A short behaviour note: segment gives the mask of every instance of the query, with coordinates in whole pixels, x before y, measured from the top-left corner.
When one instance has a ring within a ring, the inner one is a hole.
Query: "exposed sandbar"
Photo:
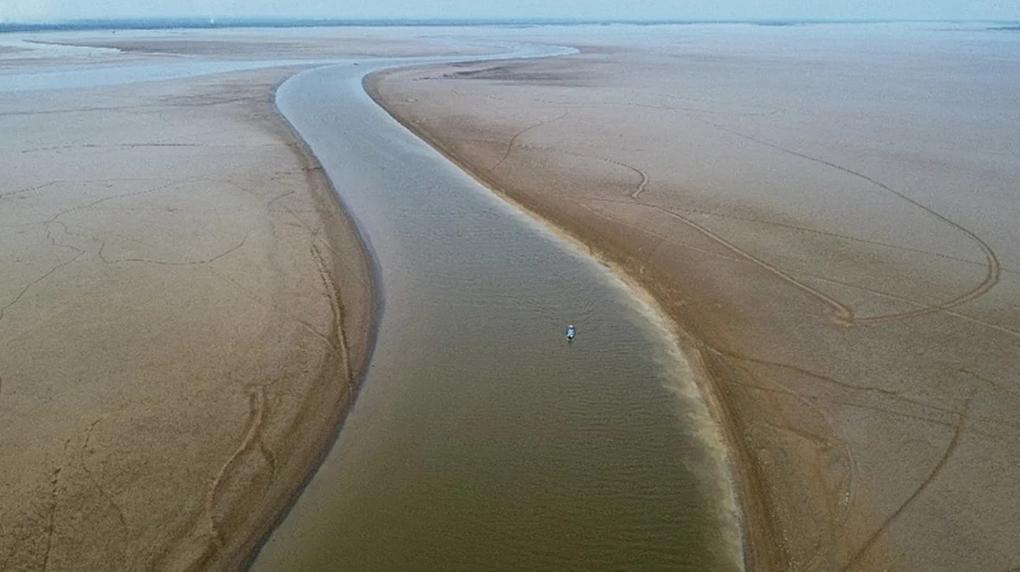
[[[568,232],[619,265],[651,292],[694,342],[707,368],[738,455],[750,544],[747,560],[756,569],[1007,569],[1020,561],[1017,544],[1020,426],[1012,421],[1020,393],[1020,240],[1015,222],[1020,212],[1013,187],[1020,174],[1015,152],[1017,75],[1002,43],[987,32],[936,32],[919,27],[811,27],[783,30],[715,26],[617,32],[530,31],[528,36],[586,47],[581,55],[544,60],[449,65],[388,72],[371,77],[366,87],[399,120],[490,185]]]
[[[369,268],[355,229],[341,211],[323,173],[274,110],[275,85],[296,71],[293,67],[97,89],[0,94],[0,157],[4,178],[0,186],[0,422],[0,569],[226,569],[238,567],[287,505],[331,442],[366,359],[373,313]]]

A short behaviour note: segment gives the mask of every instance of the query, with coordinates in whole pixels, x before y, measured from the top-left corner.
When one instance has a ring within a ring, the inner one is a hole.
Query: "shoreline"
[[[270,111],[262,120],[300,160],[306,183],[306,190],[315,202],[315,210],[325,219],[330,216],[338,216],[347,223],[347,229],[325,224],[312,235],[327,244],[326,251],[313,247],[312,254],[322,262],[328,257],[330,264],[319,269],[323,285],[329,288],[339,314],[332,337],[336,337],[345,357],[343,363],[326,362],[318,375],[322,386],[346,379],[348,383],[325,413],[332,416],[319,428],[314,415],[294,417],[290,422],[304,427],[318,437],[306,442],[308,454],[292,465],[298,484],[284,488],[285,492],[277,501],[261,504],[254,510],[256,514],[248,531],[237,534],[223,533],[223,538],[233,538],[234,550],[227,544],[214,551],[205,551],[189,561],[188,568],[221,565],[231,568],[248,569],[276,528],[286,517],[331,450],[356,399],[373,353],[383,301],[377,263],[367,239],[344,206],[342,200],[315,156],[276,104],[276,95],[279,88],[293,77],[320,66],[305,66],[285,76],[269,89],[262,103]],[[343,300],[344,289],[337,284],[342,281],[344,260],[338,253],[352,247],[360,255],[354,265],[362,267],[368,283],[365,293],[369,302],[362,308],[355,307],[352,314],[363,314],[363,329],[349,331],[345,322],[351,309]],[[306,406],[329,402],[314,390],[304,396]],[[352,334],[360,336],[361,351],[352,351],[349,340]],[[339,234],[349,229],[353,230],[354,246]]]
[[[242,556],[236,563],[239,569],[247,570],[257,558],[259,553],[274,531],[287,517],[290,511],[315,475],[319,467],[331,451],[356,400],[375,349],[379,320],[384,304],[378,262],[367,237],[354,217],[345,206],[332,181],[325,174],[318,160],[307,144],[277,105],[277,92],[282,85],[296,76],[320,66],[313,66],[295,72],[278,82],[271,91],[273,119],[286,131],[289,143],[301,157],[309,175],[316,172],[319,185],[326,187],[338,213],[349,222],[358,242],[357,247],[367,271],[369,299],[367,329],[365,333],[365,348],[351,366],[351,381],[350,390],[331,422],[331,426],[313,448],[314,452],[304,463],[306,470],[301,482],[279,503],[269,512],[276,515],[248,537],[240,552]],[[340,291],[337,287],[335,294],[339,299]],[[343,372],[333,371],[334,375]]]
[[[1009,453],[1020,447],[1016,424],[1020,277],[1012,212],[1020,165],[1003,153],[1015,140],[1008,95],[1018,91],[1010,59],[1020,48],[999,32],[897,25],[879,27],[667,28],[465,29],[456,65],[400,63],[379,72],[378,97],[368,97],[357,67],[342,75],[358,112],[327,130],[293,116],[314,143],[351,123],[365,123],[345,153],[372,161],[367,142],[401,141],[377,166],[429,158],[413,180],[393,170],[335,172],[327,144],[321,165],[278,109],[290,110],[290,98],[273,95],[290,79],[335,58],[446,56],[449,35],[320,30],[292,33],[71,34],[80,50],[42,44],[0,59],[6,78],[62,69],[68,73],[0,93],[8,176],[0,191],[2,233],[0,429],[9,466],[0,482],[0,568],[239,567],[277,551],[275,532],[322,510],[317,481],[352,492],[330,473],[333,456],[348,470],[402,457],[398,445],[361,458],[360,437],[361,413],[377,404],[374,380],[415,373],[418,363],[405,351],[387,370],[389,316],[422,317],[413,292],[378,282],[402,261],[388,234],[375,234],[374,254],[324,172],[329,171],[353,208],[373,181],[393,190],[435,177],[488,205],[584,267],[656,339],[655,363],[623,353],[619,362],[658,368],[665,394],[634,413],[671,408],[683,421],[666,425],[711,445],[645,459],[644,468],[668,458],[699,472],[705,518],[715,499],[726,499],[724,561],[757,569],[1007,569],[1020,555],[1011,535],[1020,507],[1009,486],[1020,474]],[[387,532],[425,539],[399,520],[372,532],[386,517],[344,509],[304,530],[332,548],[331,562],[360,558],[371,544],[385,557]],[[128,76],[89,88],[88,69],[217,59],[254,60],[277,67],[200,73],[156,82]],[[479,46],[494,41],[580,45],[576,56],[485,63]],[[556,287],[542,301],[572,319],[579,293]],[[432,396],[411,397],[407,385],[384,395],[404,400],[411,414]],[[361,211],[367,230],[405,212]],[[378,498],[369,482],[354,497],[399,508],[395,497]],[[624,397],[647,387],[616,374],[612,382]],[[524,280],[555,274],[531,265],[512,274]],[[648,470],[639,482],[678,483],[665,472]],[[431,545],[457,558],[435,526]],[[537,318],[554,331],[562,320],[548,312]],[[714,469],[725,456],[732,486]],[[305,553],[285,548],[277,564]]]
[[[393,119],[491,192],[581,252],[587,253],[595,262],[606,268],[627,287],[635,298],[649,308],[673,337],[673,342],[688,362],[701,397],[724,441],[725,451],[724,463],[730,480],[730,488],[737,497],[743,566],[749,570],[783,569],[787,561],[763,550],[776,545],[760,503],[764,501],[760,491],[761,484],[747,470],[750,465],[745,460],[748,453],[735,436],[738,428],[725,402],[720,381],[709,367],[704,345],[684,330],[676,319],[666,311],[662,303],[627,267],[599,248],[543,215],[540,211],[525,204],[504,191],[480,170],[461,158],[433,135],[400,117],[388,104],[378,89],[378,83],[391,73],[429,67],[429,65],[411,65],[370,72],[363,76],[362,85],[369,97]]]
[[[31,262],[27,269],[12,268],[7,282],[25,291],[1,312],[0,332],[10,349],[3,359],[3,411],[13,471],[4,475],[0,561],[14,567],[95,567],[114,561],[127,568],[244,568],[289,509],[328,453],[356,397],[372,353],[381,301],[374,259],[318,162],[274,105],[277,87],[310,66],[283,66],[80,90],[55,90],[42,97],[6,96],[6,122],[34,113],[61,112],[71,129],[45,125],[34,134],[43,143],[12,172],[11,187],[33,189],[8,204],[8,218],[27,208],[29,233],[5,249]],[[77,107],[83,93],[99,99],[98,109]],[[80,150],[58,144],[79,132]],[[32,281],[37,266],[54,269]],[[25,152],[18,138],[6,146]],[[38,446],[13,448],[27,439]]]

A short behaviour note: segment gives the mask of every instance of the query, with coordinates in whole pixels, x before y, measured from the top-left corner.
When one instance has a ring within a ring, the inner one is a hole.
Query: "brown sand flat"
[[[1020,397],[1020,229],[1017,86],[1016,48],[982,32],[933,32],[919,28],[855,27],[778,29],[720,26],[640,29],[632,34],[562,32],[562,37],[532,36],[586,47],[581,55],[545,60],[441,66],[376,74],[366,85],[391,113],[477,176],[618,263],[652,292],[693,339],[709,370],[737,451],[749,537],[749,563],[756,569],[998,570],[1020,565],[1020,495],[1020,425],[1014,420]]]
[[[296,67],[86,90],[0,94],[0,159],[4,176],[0,188],[0,459],[0,570],[235,568],[282,510],[330,441],[366,357],[372,311],[369,270],[354,228],[340,210],[323,175],[274,111],[274,86],[296,71]]]

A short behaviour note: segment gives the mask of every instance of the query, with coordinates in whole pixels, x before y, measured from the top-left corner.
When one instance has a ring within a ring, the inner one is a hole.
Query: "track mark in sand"
[[[79,180],[64,180],[60,179],[34,186],[22,188],[17,190],[0,193],[0,199],[21,194],[32,192],[60,184],[66,184],[83,185],[101,183],[139,182],[164,181],[167,179],[149,178],[135,178],[127,177],[125,178],[87,179]],[[90,207],[101,202],[114,198],[119,198],[161,190],[166,186],[145,191],[128,193],[105,198],[90,204],[74,207],[58,213],[58,217],[72,211]],[[53,222],[54,219],[42,221],[35,223],[24,223],[11,226],[15,227],[20,227]],[[188,182],[192,179],[187,179],[182,182]]]
[[[627,163],[622,161],[595,155],[593,155],[545,146],[521,144],[516,147],[520,148],[535,149],[561,154],[569,155],[582,158],[598,160],[625,169],[634,173],[639,177],[639,181],[635,189],[629,196],[633,199],[638,199],[639,195],[645,190],[650,181],[649,177],[645,171]]]
[[[803,402],[804,400],[825,402],[830,404],[846,406],[873,412],[892,417],[911,419],[945,427],[955,427],[956,423],[942,419],[943,414],[927,416],[889,409],[883,407],[822,396],[797,392],[781,386],[769,387],[762,385],[729,379],[727,383],[767,393],[785,396]],[[730,363],[731,365],[749,373],[745,367]],[[929,405],[928,407],[937,411],[942,411]],[[948,413],[956,415],[955,411]]]
[[[852,309],[841,302],[799,280],[787,272],[744,250],[707,228],[678,213],[664,207],[643,202],[628,202],[610,199],[588,198],[589,201],[632,205],[651,209],[661,212],[693,229],[745,260],[763,269],[820,301],[834,310],[836,314],[836,320],[840,323],[848,325],[853,323],[854,315]]]
[[[292,314],[287,310],[264,300],[234,279],[224,274],[217,271],[211,267],[207,267],[208,271],[212,273],[215,277],[229,284],[240,292],[247,298],[258,305],[263,307],[273,312],[279,313],[287,318],[292,320],[299,324],[312,335],[320,339],[332,350],[341,356],[341,350],[330,336],[320,331],[307,321],[297,317]]]
[[[129,149],[150,147],[155,148],[163,147],[167,148],[182,147],[188,148],[197,147],[211,147],[215,145],[207,145],[196,143],[161,143],[152,142],[148,143],[133,143],[105,144],[87,143],[75,145],[64,145],[26,149],[22,149],[19,153],[26,154],[41,152],[59,151],[73,149]]]
[[[275,456],[265,456],[268,449],[262,439],[262,429],[265,423],[267,407],[265,393],[265,386],[259,385],[250,385],[245,388],[248,393],[249,411],[248,420],[243,438],[238,446],[221,467],[212,482],[206,501],[206,516],[215,545],[219,548],[225,544],[217,523],[215,513],[219,499],[222,495],[222,489],[229,478],[235,465],[242,456],[257,446],[261,454],[275,474]]]
[[[982,238],[969,229],[903,193],[868,175],[845,166],[779,145],[699,117],[698,121],[735,136],[808,161],[834,169],[860,179],[901,199],[947,225],[952,227],[977,244],[984,254],[986,261],[986,273],[978,285],[944,302],[934,305],[932,309],[925,308],[912,311],[880,315],[860,317],[854,321],[858,323],[897,320],[928,314],[939,309],[948,309],[976,299],[982,296],[998,283],[1001,273],[1001,265],[995,252]]]
[[[491,173],[499,168],[509,157],[518,139],[530,131],[563,119],[569,114],[569,110],[565,110],[557,117],[550,119],[541,121],[524,128],[514,133],[508,142],[505,150],[500,160],[492,167],[488,169]]]
[[[56,466],[52,472],[50,478],[51,492],[47,518],[45,551],[43,555],[43,560],[41,568],[44,572],[48,569],[48,565],[51,557],[56,520],[56,514],[58,506],[60,475],[63,469],[63,466]],[[65,441],[63,450],[65,454],[72,439],[69,438]]]
[[[733,117],[763,117],[779,114],[780,110],[748,111],[721,111],[717,109],[690,107],[664,104],[636,103],[632,98],[625,101],[568,101],[539,98],[531,98],[532,102],[554,105],[568,105],[572,107],[629,107],[666,112],[693,114],[704,114]],[[659,93],[652,93],[655,95],[687,103],[682,99],[674,95]],[[632,89],[640,98],[645,92]]]
[[[660,234],[652,231],[647,228],[641,228],[642,232],[657,239],[656,243],[651,249],[647,249],[647,254],[642,251],[638,254],[644,254],[645,260],[652,260],[663,245],[668,244],[674,245],[706,255],[733,263],[743,263],[745,259],[732,257],[695,246],[665,234]],[[587,211],[592,216],[600,219],[609,223],[613,223],[617,221],[588,205],[581,202],[577,206]],[[643,264],[639,270],[640,275],[645,273],[645,266]],[[593,248],[589,245],[589,251],[594,254]]]
[[[633,203],[613,199],[587,198],[588,201],[640,206],[664,212],[693,228],[738,255],[741,259],[774,271],[790,283],[814,295],[818,294],[834,304],[837,310],[837,320],[844,325],[855,325],[879,322],[887,319],[913,317],[935,313],[939,313],[985,327],[1015,338],[1020,338],[1020,331],[986,321],[954,310],[945,303],[932,304],[813,274],[806,274],[811,278],[852,288],[860,289],[879,296],[918,306],[917,310],[892,314],[858,317],[850,307],[806,284],[792,275],[739,248],[695,222],[671,209],[639,201]],[[836,234],[797,227],[793,228],[810,232],[818,232],[822,234],[895,248],[905,248]],[[679,208],[681,211],[742,220],[750,220],[717,213],[686,208]],[[955,261],[977,264],[976,262],[953,258]],[[704,251],[693,246],[683,245],[694,250]],[[918,251],[936,256],[937,254]],[[791,226],[776,223],[780,226]]]
[[[106,264],[116,264],[128,262],[144,263],[168,266],[189,266],[209,264],[225,257],[242,248],[246,243],[252,232],[248,231],[240,242],[222,252],[208,258],[196,260],[172,261],[138,258],[108,259],[104,254],[106,244],[105,240],[101,245],[98,254],[99,259]]]
[[[100,198],[87,203],[64,209],[44,220],[7,225],[3,228],[22,228],[41,225],[47,225],[59,222],[58,219],[70,213],[89,209],[103,203],[114,200],[155,193],[177,185],[193,182],[200,179],[185,179],[180,181],[173,181],[145,190],[122,193]],[[166,180],[164,179],[101,179],[81,181],[85,183],[133,181]],[[67,182],[69,181],[54,181],[53,184]]]
[[[874,295],[922,307],[930,310],[930,313],[938,313],[982,326],[1012,337],[1020,339],[1020,331],[996,324],[965,314],[956,311],[902,296],[881,291],[871,288],[812,274],[808,274],[811,278],[864,291]],[[858,318],[858,322],[863,321]]]
[[[973,394],[967,401],[959,415],[959,421],[956,425],[951,439],[939,460],[930,473],[907,499],[894,511],[884,521],[867,539],[842,568],[843,572],[855,567],[878,539],[889,527],[934,481],[948,463],[956,449],[968,418],[969,410],[973,398]]]
[[[766,419],[765,424],[770,427],[777,430],[789,433],[803,440],[810,442],[817,448],[821,450],[829,450],[834,447],[833,443],[827,438],[793,426]]]
[[[339,298],[339,291],[327,269],[320,250],[314,242],[311,246],[311,254],[315,261],[320,278],[329,300],[332,317],[332,326],[331,339],[336,341],[335,346],[339,348],[340,356],[344,363],[344,368],[348,390],[351,391],[354,381],[353,365],[350,358],[349,344],[343,322],[344,318],[344,308]]]
[[[674,211],[659,206],[641,202],[637,202],[633,204],[659,211],[693,229],[742,258],[761,268],[825,304],[835,311],[837,320],[841,323],[850,324],[854,322],[854,314],[851,308],[832,297],[799,280],[787,272],[744,250],[707,228]],[[588,199],[596,202],[601,199]],[[617,201],[602,201],[606,202],[619,202]]]
[[[208,528],[208,536],[212,538],[203,548],[200,554],[192,559],[192,564],[185,569],[191,570],[198,569],[211,558],[213,554],[225,546],[224,538],[217,520],[216,510],[223,495],[223,490],[243,456],[256,449],[270,470],[269,480],[275,479],[277,471],[277,458],[263,438],[263,430],[269,415],[269,407],[266,390],[284,378],[277,378],[265,383],[250,383],[243,386],[248,402],[248,413],[243,435],[239,443],[211,480],[204,505],[189,516],[188,532],[182,534],[177,538],[178,542],[191,535],[205,522]],[[158,559],[162,560],[168,557],[173,548],[169,544],[164,547]],[[157,564],[157,568],[165,567]]]
[[[127,521],[124,512],[118,503],[114,500],[112,496],[100,483],[86,462],[86,458],[89,453],[88,448],[93,432],[102,419],[97,419],[90,425],[85,434],[81,448],[79,452],[79,463],[81,467],[94,487],[113,509],[117,515],[119,523],[125,530],[128,529]]]
[[[323,229],[322,227],[316,228],[308,224],[294,209],[287,205],[283,205],[283,209],[296,221],[298,225],[304,228],[309,234],[312,239],[326,248],[329,252],[335,256],[341,256],[329,243],[328,240],[324,240],[320,238]]]
[[[170,187],[189,182],[189,180],[183,181],[172,181],[146,190],[117,194],[105,197],[80,205],[68,208],[57,213],[47,220],[43,221],[43,224],[49,224],[54,222],[63,216],[77,211],[90,209],[94,207],[109,201],[155,193],[162,191]],[[26,226],[40,223],[27,223],[23,226]]]
[[[639,175],[641,176],[641,180],[634,192],[630,195],[632,199],[637,200],[642,192],[646,189],[649,182],[649,177],[645,171],[621,162],[620,164],[635,171]]]
[[[5,572],[8,568],[8,564],[13,555],[16,551],[19,545],[19,539],[14,539],[9,550],[2,560],[0,560],[0,572]],[[0,538],[9,538],[6,530],[2,524],[0,524]]]
[[[46,183],[38,185],[22,188],[17,190],[0,193],[0,199],[32,192],[53,186],[63,181],[51,181]]]
[[[958,371],[985,383],[992,387],[1001,391],[1012,395],[1015,397],[1020,397],[1020,391],[1008,387],[1004,384],[965,368],[960,368]]]
[[[879,395],[884,398],[913,405],[925,409],[933,410],[945,414],[955,414],[955,411],[903,396],[901,392],[877,386],[852,384],[796,365],[763,359],[744,355],[717,348],[712,348],[709,350],[721,356],[739,361],[748,362],[764,366],[783,369],[814,380],[855,392],[865,392]]]
[[[939,258],[972,265],[986,266],[986,262],[962,258],[946,254],[874,240],[793,224],[757,218],[742,216],[709,210],[690,207],[672,207],[676,210],[692,214],[702,215],[783,228],[793,231],[820,235],[836,239],[855,242],[892,249],[921,254],[935,258]],[[1003,272],[1009,272],[1004,267]]]
[[[785,390],[781,393],[796,400],[802,406],[801,410],[813,410],[824,427],[823,436],[788,424],[766,419],[767,424],[778,430],[788,432],[811,443],[820,451],[830,452],[838,448],[845,462],[844,478],[841,482],[842,493],[838,498],[835,509],[837,526],[843,526],[848,519],[857,491],[856,481],[859,469],[851,448],[845,440],[839,439],[833,430],[831,421],[823,409],[817,402],[823,400],[815,396],[799,394]],[[729,366],[744,373],[752,381],[761,382],[752,369],[731,360],[727,362]],[[725,351],[713,346],[706,346],[708,350],[724,357],[730,356],[730,352]],[[753,387],[762,391],[770,391],[761,385]],[[816,556],[819,547],[815,546]],[[738,380],[737,384],[746,385]]]
[[[79,252],[75,256],[54,266],[42,275],[25,285],[12,300],[0,308],[0,321],[2,321],[6,315],[6,312],[20,301],[30,289],[42,282],[54,274],[61,268],[74,262],[84,254],[84,252]]]
[[[846,460],[845,479],[836,503],[834,522],[837,528],[844,527],[850,516],[850,508],[853,504],[856,493],[855,479],[858,470],[850,447],[844,442],[834,437],[830,439],[791,425],[766,420],[766,425],[778,431],[786,433],[809,443],[818,451],[828,453],[838,449]],[[820,557],[821,547],[820,539],[814,545],[810,551],[811,555],[803,569],[808,570],[817,568],[811,566],[811,562],[815,562]]]

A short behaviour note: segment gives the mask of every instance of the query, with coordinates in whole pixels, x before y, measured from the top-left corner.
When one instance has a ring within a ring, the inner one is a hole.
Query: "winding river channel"
[[[365,73],[399,63],[391,61],[358,66],[350,63],[304,71],[283,84],[277,94],[278,107],[317,156],[343,203],[363,232],[377,264],[383,302],[375,350],[359,396],[328,457],[252,565],[259,570],[707,569],[740,568],[740,542],[730,492],[707,417],[685,360],[661,319],[610,271],[486,189],[400,125],[368,97],[361,84]],[[573,345],[564,341],[563,328],[573,321],[580,331]]]

